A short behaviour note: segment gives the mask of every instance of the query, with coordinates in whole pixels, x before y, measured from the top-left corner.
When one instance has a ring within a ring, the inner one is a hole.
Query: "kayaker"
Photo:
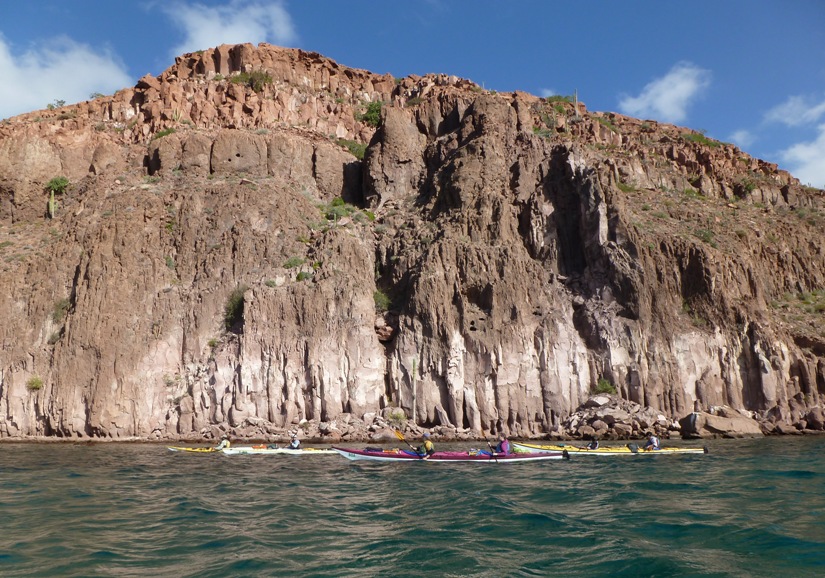
[[[422,445],[416,448],[416,453],[424,459],[428,459],[435,451],[434,444],[430,439],[430,435],[427,431],[422,435],[423,441]]]
[[[288,449],[300,449],[300,439],[299,441],[297,432],[292,432],[290,442],[288,446],[287,445]]]
[[[591,450],[595,450],[599,448],[599,443],[598,438],[594,436],[586,447],[586,449]]]
[[[655,436],[653,432],[649,432],[647,440],[647,443],[644,445],[643,450],[648,451],[657,450],[661,449],[660,444],[659,437]]]
[[[511,449],[510,447],[510,443],[505,434],[501,433],[499,437],[499,441],[495,449],[495,453],[509,454]]]
[[[223,435],[219,444],[215,449],[219,451],[230,447],[231,444],[228,438],[228,436],[224,435]]]

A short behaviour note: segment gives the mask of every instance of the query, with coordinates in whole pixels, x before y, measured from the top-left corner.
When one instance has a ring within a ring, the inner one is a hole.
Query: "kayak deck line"
[[[275,455],[279,454],[290,455],[336,455],[336,452],[331,449],[325,448],[300,448],[296,449],[288,448],[270,448],[266,446],[239,446],[222,449],[222,453],[226,455]]]

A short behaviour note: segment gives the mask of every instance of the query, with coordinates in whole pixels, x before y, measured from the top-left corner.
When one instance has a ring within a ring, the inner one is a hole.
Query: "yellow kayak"
[[[581,455],[588,454],[602,456],[635,455],[644,454],[656,455],[691,454],[701,454],[708,453],[708,447],[697,448],[677,447],[663,447],[657,450],[646,450],[634,443],[630,443],[624,446],[602,446],[596,449],[591,449],[562,443],[556,444],[534,444],[513,442],[514,451],[531,453],[542,452],[559,452],[565,450],[571,454]]]
[[[213,447],[177,447],[173,446],[167,448],[171,451],[178,452],[201,453],[212,453],[220,451]]]

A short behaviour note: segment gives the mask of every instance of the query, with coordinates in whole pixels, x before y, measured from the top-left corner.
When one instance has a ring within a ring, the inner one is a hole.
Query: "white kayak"
[[[264,445],[257,445],[255,446],[231,446],[228,448],[218,449],[214,447],[168,447],[169,451],[195,453],[221,453],[227,455],[236,455],[259,454],[269,455],[274,454],[301,455],[335,455],[336,451],[325,448],[302,448],[298,449],[282,448],[275,448]]]

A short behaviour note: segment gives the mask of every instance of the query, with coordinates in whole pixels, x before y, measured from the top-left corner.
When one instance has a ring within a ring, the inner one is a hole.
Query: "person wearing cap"
[[[644,445],[643,450],[647,451],[660,450],[660,442],[657,436],[656,437],[652,431],[648,435],[647,443]]]
[[[593,436],[587,446],[585,446],[585,449],[591,450],[595,450],[599,448],[599,442],[597,437]]]
[[[416,452],[421,456],[421,459],[428,459],[435,451],[433,442],[430,439],[430,435],[427,431],[422,435],[423,441],[422,445],[416,448]]]
[[[215,449],[219,451],[230,447],[230,442],[227,435],[223,435],[219,444]]]
[[[495,448],[495,452],[503,454],[509,454],[511,449],[509,441],[506,436],[503,432],[499,436],[499,441]]]
[[[290,442],[287,447],[289,448],[287,449],[300,449],[300,440],[298,439],[298,435],[297,431],[293,431],[295,432],[291,432],[291,438]]]

